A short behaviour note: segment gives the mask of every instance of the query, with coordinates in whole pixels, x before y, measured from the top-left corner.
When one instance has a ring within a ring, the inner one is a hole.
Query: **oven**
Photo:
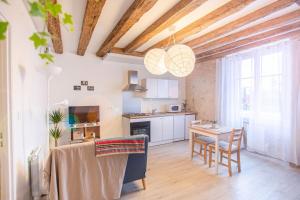
[[[149,142],[151,142],[150,131],[150,121],[143,121],[141,122],[131,122],[130,125],[130,135],[137,135],[144,134],[149,136]]]

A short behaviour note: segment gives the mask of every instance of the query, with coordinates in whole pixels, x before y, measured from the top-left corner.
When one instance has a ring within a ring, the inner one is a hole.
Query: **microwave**
[[[169,104],[168,112],[181,112],[182,110],[181,105],[179,104],[171,104],[170,106]]]

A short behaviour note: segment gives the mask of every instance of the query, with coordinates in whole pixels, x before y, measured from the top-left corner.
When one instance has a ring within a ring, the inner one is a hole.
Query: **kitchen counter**
[[[130,119],[138,119],[145,118],[162,117],[167,116],[184,115],[197,115],[197,113],[196,112],[188,111],[186,112],[160,112],[152,114],[153,113],[146,113],[135,115],[137,114],[127,114],[121,115],[124,117]]]

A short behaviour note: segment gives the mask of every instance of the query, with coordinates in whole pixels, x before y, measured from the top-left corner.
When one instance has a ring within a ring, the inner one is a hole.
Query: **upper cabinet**
[[[143,97],[148,98],[157,98],[158,94],[158,84],[157,79],[143,79],[142,82],[142,86],[148,89],[147,90],[145,93],[145,96]]]
[[[149,98],[170,99],[177,99],[179,96],[179,84],[178,80],[174,80],[158,79],[152,79],[148,78],[150,79],[144,79],[142,80],[142,84],[147,90],[145,93],[144,98]]]
[[[175,99],[179,97],[179,84],[178,80],[168,80],[168,97],[171,98]]]
[[[169,98],[169,94],[168,96],[169,90],[169,82],[168,80],[158,79],[157,80],[157,89],[158,93],[157,94],[157,98]]]

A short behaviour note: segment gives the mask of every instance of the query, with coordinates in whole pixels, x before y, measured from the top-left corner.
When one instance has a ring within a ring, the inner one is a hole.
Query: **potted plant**
[[[49,114],[49,118],[50,122],[54,125],[49,130],[50,135],[52,136],[55,142],[55,147],[57,147],[59,138],[60,138],[62,133],[62,129],[59,126],[59,124],[63,121],[64,117],[64,114],[59,110],[54,110]]]

